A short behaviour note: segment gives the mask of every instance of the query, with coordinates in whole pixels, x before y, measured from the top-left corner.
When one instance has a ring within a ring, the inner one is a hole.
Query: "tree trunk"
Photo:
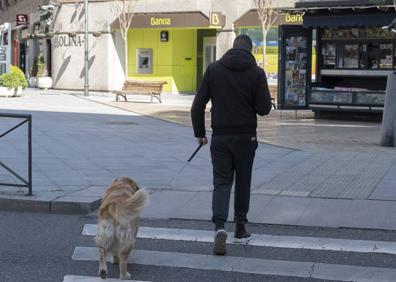
[[[128,71],[128,34],[126,34],[124,38],[124,68],[125,76],[125,80],[127,80],[129,76]]]
[[[267,49],[266,42],[267,34],[268,32],[263,28],[262,27],[263,42],[262,40],[263,46],[263,51],[262,66],[265,71],[265,66],[268,64],[267,59]]]

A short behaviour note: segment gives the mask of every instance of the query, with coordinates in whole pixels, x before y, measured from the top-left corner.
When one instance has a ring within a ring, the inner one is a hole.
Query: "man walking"
[[[234,242],[242,243],[248,241],[252,235],[245,230],[245,225],[248,221],[247,214],[249,209],[252,168],[256,150],[258,145],[256,136],[257,120],[257,115],[267,115],[271,109],[271,99],[265,72],[257,66],[255,59],[251,53],[252,49],[252,40],[246,35],[240,35],[235,40],[232,48],[218,61],[211,64],[207,69],[192,106],[191,111],[192,122],[195,136],[200,144],[207,144],[205,125],[205,111],[206,105],[210,99],[212,104],[211,113],[211,124],[212,130],[211,153],[213,169],[213,182],[214,188],[212,200],[212,221],[214,222],[216,231],[213,251],[215,255],[225,255],[227,234],[224,228],[228,215],[230,196],[235,174],[235,199],[234,204],[235,224]]]

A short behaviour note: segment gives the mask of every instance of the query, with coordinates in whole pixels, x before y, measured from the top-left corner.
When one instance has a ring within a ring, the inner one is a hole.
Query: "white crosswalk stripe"
[[[104,280],[99,277],[78,276],[71,275],[66,275],[63,280],[63,282],[105,282],[103,281],[110,282],[118,282],[122,281],[135,282],[149,282],[147,281],[129,280],[123,280],[108,278],[105,280]]]
[[[302,249],[332,251],[338,251],[362,253],[367,253],[390,254],[396,255],[396,243],[391,242],[360,240],[354,240],[327,238],[288,236],[283,236],[252,234],[252,238],[248,243],[252,246],[281,248]],[[138,238],[149,239],[156,239],[182,241],[201,242],[213,242],[214,235],[213,231],[196,230],[186,229],[154,228],[141,226],[139,229]],[[97,224],[85,224],[82,235],[94,236],[96,234]],[[232,244],[233,233],[228,233],[228,243]]]
[[[285,276],[334,280],[345,281],[364,281],[388,282],[395,281],[396,274],[396,270],[384,268],[352,266],[306,262],[283,261],[226,256],[222,257],[208,255],[153,251],[135,250],[129,258],[127,262],[136,264],[157,266],[170,267],[181,267],[193,269],[198,269],[245,273],[266,275]],[[97,261],[99,257],[98,249],[93,247],[77,247],[73,254],[73,260],[88,261]]]
[[[308,278],[343,281],[374,282],[395,282],[396,269],[380,267],[359,266],[325,263],[292,261],[230,256],[216,256],[204,254],[196,254],[168,251],[138,250],[133,251],[127,262],[139,265],[209,271],[230,272],[242,274],[268,275],[281,277]],[[260,247],[285,248],[296,250],[314,250],[358,253],[363,254],[379,254],[396,255],[396,243],[392,242],[309,237],[254,234],[248,245]],[[143,226],[139,228],[138,238],[153,240],[163,240],[196,243],[194,242],[210,243],[214,241],[214,231],[170,228],[156,228]],[[72,256],[73,261],[98,261],[99,257],[98,249],[94,247],[76,247]],[[97,277],[91,277],[67,275],[62,282],[98,282],[104,281]],[[85,236],[95,236],[97,224],[86,224],[81,233]],[[108,279],[105,281],[121,281],[117,279]],[[230,232],[229,236],[230,244],[233,236]]]

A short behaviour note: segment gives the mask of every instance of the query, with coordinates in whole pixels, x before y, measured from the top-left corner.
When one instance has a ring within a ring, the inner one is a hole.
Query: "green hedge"
[[[24,74],[21,69],[17,68],[19,67],[13,66],[11,64],[10,73],[6,73],[0,76],[0,86],[11,88],[17,88],[21,86],[24,90],[26,88],[28,84]]]

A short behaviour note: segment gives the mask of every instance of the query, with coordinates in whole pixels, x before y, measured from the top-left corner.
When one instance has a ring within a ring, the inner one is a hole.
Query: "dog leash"
[[[203,144],[200,144],[198,147],[190,157],[187,161],[181,168],[177,173],[177,174],[174,175],[167,185],[168,186],[174,181],[177,176],[181,174],[181,173],[185,168],[188,165],[198,152],[203,146]]]

